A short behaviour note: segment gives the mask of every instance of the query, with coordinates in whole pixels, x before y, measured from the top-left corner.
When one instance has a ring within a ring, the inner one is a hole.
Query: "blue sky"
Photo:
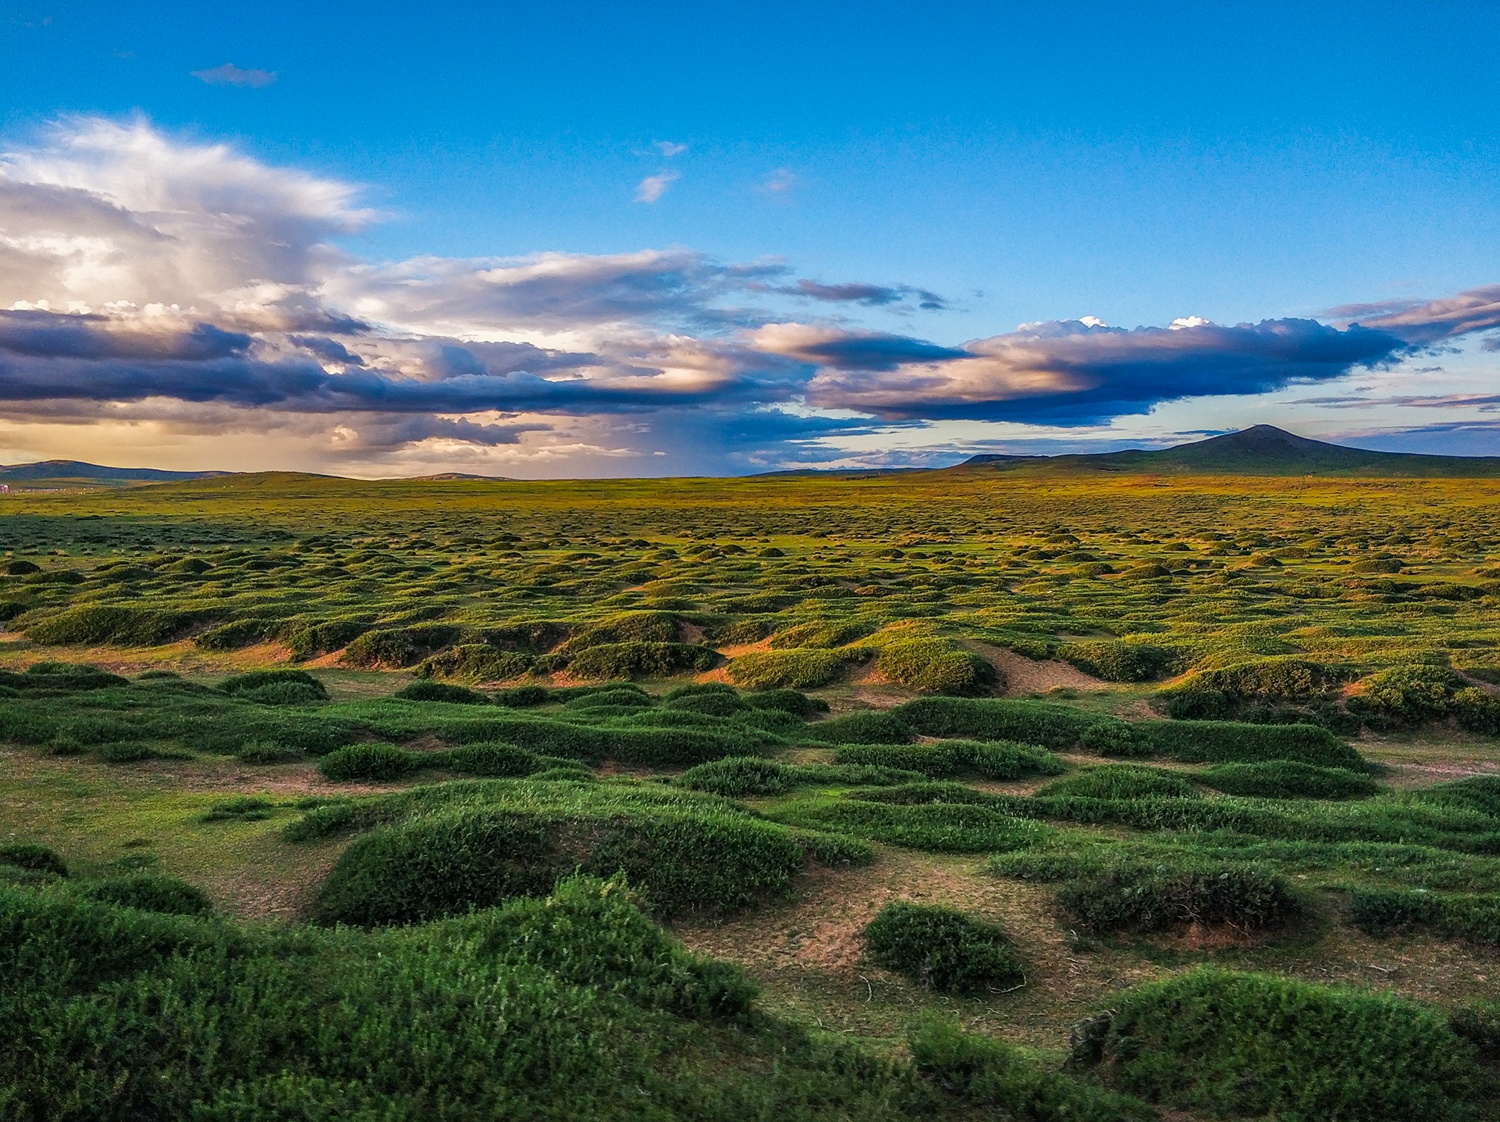
[[[1500,73],[1492,4],[1370,5],[623,4],[473,5],[117,5],[5,0],[0,35],[1,241],[20,254],[0,299],[0,459],[66,454],[203,467],[285,464],[371,475],[454,469],[520,475],[740,472],[807,463],[949,462],[968,451],[1169,442],[1265,420],[1369,446],[1500,453],[1488,307],[1500,300]],[[145,277],[131,247],[143,223],[188,263]],[[133,234],[100,232],[68,207],[83,198],[131,219]],[[227,338],[194,379],[182,339]],[[359,322],[348,332],[286,318],[291,307]],[[1119,330],[1180,322],[1171,338]],[[1289,325],[1256,336],[1231,329],[1264,321]]]

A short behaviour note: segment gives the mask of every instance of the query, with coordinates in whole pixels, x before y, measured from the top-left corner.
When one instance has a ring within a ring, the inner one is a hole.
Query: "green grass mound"
[[[1117,932],[1145,933],[1195,925],[1231,927],[1248,933],[1281,926],[1303,910],[1284,878],[1262,867],[1238,864],[1160,865],[1127,865],[1081,870],[1063,883],[1058,892],[1058,901],[1080,928],[1098,934]]]
[[[411,774],[422,766],[422,754],[408,751],[396,745],[375,743],[348,745],[324,756],[319,762],[319,770],[325,779],[340,782],[363,780],[381,782],[393,781]]]
[[[880,648],[876,669],[892,682],[920,693],[964,696],[987,692],[999,683],[999,675],[992,665],[980,657],[945,640],[924,638],[914,638],[894,641]]]
[[[908,1047],[918,1069],[966,1101],[988,1112],[984,1116],[1041,1122],[1155,1122],[1158,1114],[1142,1101],[1056,1069],[1013,1044],[981,1034],[965,1032],[955,1016],[931,1012],[920,1018],[908,1037]]]
[[[466,687],[424,680],[410,683],[392,696],[405,700],[429,702],[442,702],[454,704],[479,705],[490,704],[490,699],[484,694]]]
[[[660,678],[690,671],[704,671],[712,668],[720,657],[711,648],[686,643],[642,641],[627,641],[590,646],[569,658],[566,669],[574,676],[587,679],[610,679],[640,677]]]
[[[49,847],[36,843],[12,843],[0,846],[0,866],[51,877],[66,877],[70,871],[62,857]]]
[[[1065,764],[1046,750],[1027,745],[1003,741],[984,742],[956,740],[920,745],[855,744],[839,746],[835,756],[840,764],[878,766],[916,772],[929,778],[942,779],[958,776],[969,776],[998,781],[1014,780],[1036,775],[1057,775],[1065,771]]]
[[[319,891],[314,916],[322,923],[342,922],[366,926],[420,922],[493,905],[515,896],[546,895],[558,880],[574,870],[603,875],[623,874],[652,910],[663,915],[741,910],[764,896],[784,892],[804,864],[804,850],[785,829],[741,815],[638,807],[608,812],[601,809],[494,807],[449,811],[382,828],[351,843]]]
[[[1005,740],[1038,745],[1053,750],[1070,750],[1076,747],[1086,730],[1102,725],[1126,725],[1116,719],[1088,713],[1073,707],[1042,702],[984,699],[929,697],[908,702],[889,710],[919,735],[943,738],[970,738],[982,740]]]
[[[1350,898],[1350,919],[1361,931],[1380,937],[1402,932],[1421,930],[1486,946],[1500,946],[1500,894],[1438,894],[1416,889],[1366,889],[1357,889]]]
[[[1193,776],[1198,782],[1224,793],[1238,796],[1283,799],[1320,799],[1335,800],[1366,797],[1375,794],[1379,788],[1367,773],[1340,768],[1329,768],[1293,761],[1274,761],[1263,763],[1217,765]]]
[[[104,1118],[212,1122],[432,1119],[443,1122],[522,1117],[539,1122],[657,1122],[664,1119],[785,1119],[789,1122],[912,1122],[946,1116],[962,1103],[935,1079],[845,1041],[757,1015],[751,1007],[754,987],[736,968],[694,957],[640,911],[619,885],[572,878],[553,894],[429,926],[383,931],[248,928],[220,921],[151,914],[37,892],[0,889],[0,1010],[0,1081],[7,1117],[79,1122]]]
[[[146,647],[160,645],[174,640],[195,621],[193,614],[181,611],[124,606],[87,604],[48,614],[23,626],[27,637],[37,644],[47,646],[97,644]]]
[[[1047,784],[1037,793],[1042,796],[1108,799],[1175,798],[1200,798],[1200,793],[1192,784],[1180,776],[1158,769],[1121,765],[1107,765],[1085,769]]]
[[[294,669],[278,669],[252,672],[231,677],[220,682],[217,688],[231,696],[263,704],[304,704],[327,700],[328,696],[325,686],[319,679],[306,671]]]
[[[1075,1061],[1096,1064],[1114,1086],[1165,1106],[1222,1117],[1268,1117],[1286,1119],[1359,1119],[1374,1122],[1449,1121],[1474,1117],[1480,1078],[1471,1047],[1454,1033],[1446,1017],[1400,998],[1318,986],[1291,980],[1203,967],[1177,977],[1141,986],[1118,997],[1111,1012],[1090,1021],[1079,1035]]]
[[[0,671],[0,689],[31,696],[46,695],[50,696],[89,692],[128,684],[128,680],[91,665],[49,661],[36,663],[19,673],[6,670]],[[0,696],[11,696],[1,692]]]
[[[1024,968],[1008,935],[999,927],[948,908],[904,903],[889,903],[864,929],[863,936],[868,956],[875,963],[909,977],[925,987],[943,992],[1012,988],[1025,982]]]
[[[1115,682],[1142,682],[1162,678],[1175,669],[1179,659],[1178,652],[1170,648],[1141,643],[1114,641],[1065,642],[1057,647],[1057,657],[1096,677]]]
[[[1273,725],[1212,721],[1143,721],[1130,726],[1143,745],[1146,754],[1165,756],[1187,763],[1245,763],[1284,760],[1357,771],[1367,770],[1368,764],[1355,749],[1325,728],[1307,724]]]
[[[444,678],[475,682],[504,681],[522,676],[530,670],[534,662],[533,656],[524,652],[504,649],[483,643],[460,644],[425,659],[416,666],[415,674],[422,679]]]
[[[808,728],[805,734],[807,739],[832,744],[904,744],[914,739],[914,732],[908,724],[890,711],[862,710],[818,722]]]
[[[889,767],[860,765],[791,765],[756,757],[732,757],[699,765],[675,778],[674,784],[690,789],[733,798],[781,795],[801,787],[818,786],[861,786],[890,785],[915,781],[922,777],[917,773]]]
[[[1032,847],[1050,837],[1050,828],[985,805],[939,801],[915,803],[887,803],[845,798],[819,797],[794,800],[770,813],[775,820],[793,825],[840,833],[908,848],[936,852],[966,853],[1001,852]]]
[[[211,914],[213,909],[210,900],[200,889],[177,878],[155,873],[142,873],[131,876],[107,879],[87,885],[81,890],[87,898],[102,903],[171,915],[200,916]]]
[[[845,667],[868,657],[869,652],[862,648],[842,648],[830,650],[810,648],[799,648],[776,651],[752,652],[738,656],[729,662],[726,673],[735,685],[751,690],[808,689],[829,685],[837,679]]]

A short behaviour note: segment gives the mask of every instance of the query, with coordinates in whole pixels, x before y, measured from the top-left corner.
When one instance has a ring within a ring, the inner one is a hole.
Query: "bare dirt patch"
[[[997,668],[1004,676],[1006,687],[1002,696],[1013,697],[1041,694],[1060,687],[1082,690],[1106,690],[1112,688],[1111,684],[1087,674],[1061,660],[1032,660],[1007,649],[973,641],[967,645]]]

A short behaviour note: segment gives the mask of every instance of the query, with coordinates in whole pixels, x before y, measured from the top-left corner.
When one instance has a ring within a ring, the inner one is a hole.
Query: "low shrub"
[[[463,774],[484,777],[523,777],[542,770],[545,765],[541,757],[523,748],[501,742],[481,742],[465,745],[442,753],[442,766]]]
[[[327,699],[327,695],[321,685],[315,686],[293,681],[284,681],[271,683],[240,691],[237,696],[243,700],[265,705],[302,705],[315,704]]]
[[[769,813],[773,819],[787,824],[849,834],[870,840],[926,851],[962,853],[999,852],[1036,846],[1050,834],[1049,828],[984,805],[936,802],[913,805],[886,804],[854,799],[814,798],[791,802]]]
[[[1177,666],[1179,652],[1169,648],[1142,643],[1115,641],[1084,641],[1059,644],[1055,655],[1087,673],[1109,681],[1136,682],[1156,680],[1167,675]]]
[[[275,812],[275,803],[268,798],[253,796],[242,796],[214,804],[200,817],[200,821],[206,823],[225,821],[256,821],[269,819]]]
[[[44,616],[26,626],[25,632],[32,641],[46,646],[108,643],[121,646],[156,646],[172,641],[196,621],[191,613],[150,608],[89,604],[70,608]]]
[[[908,1036],[908,1045],[917,1069],[963,1099],[1002,1112],[1004,1117],[1033,1122],[1154,1122],[1157,1113],[1144,1102],[1059,1071],[1004,1040],[964,1031],[955,1016],[930,1012],[922,1016]]]
[[[1500,894],[1434,894],[1421,889],[1358,889],[1351,895],[1350,918],[1354,925],[1367,934],[1385,936],[1399,931],[1421,929],[1487,946],[1500,945]]]
[[[998,781],[1013,780],[1035,775],[1060,775],[1066,766],[1047,750],[1007,741],[946,741],[934,744],[910,745],[861,744],[840,746],[835,756],[839,763],[877,766],[919,773],[924,776],[940,779],[963,775]]]
[[[486,705],[490,703],[488,697],[482,693],[465,687],[421,680],[406,685],[392,696],[404,700],[472,705]]]
[[[803,848],[808,858],[826,866],[862,866],[872,864],[875,858],[875,849],[864,841],[844,835],[813,830],[792,829],[788,832]]]
[[[1047,784],[1037,794],[1041,796],[1110,799],[1136,799],[1158,797],[1181,798],[1200,798],[1198,790],[1184,778],[1163,770],[1125,765],[1106,765],[1085,769]]]
[[[1070,706],[1028,701],[930,697],[916,699],[887,711],[903,720],[916,734],[942,738],[963,737],[984,740],[1004,740],[1037,745],[1054,750],[1072,750],[1086,730],[1102,725],[1126,726],[1124,721],[1085,712]]]
[[[606,876],[622,873],[654,911],[666,915],[697,911],[730,911],[746,907],[764,894],[783,892],[803,866],[804,851],[785,829],[746,817],[714,813],[699,814],[635,808],[629,814],[496,808],[449,812],[381,828],[349,845],[320,890],[314,914],[319,921],[369,925],[417,922],[492,905],[513,896],[546,894],[560,877],[577,869]]]
[[[114,741],[96,746],[96,753],[101,761],[113,764],[132,763],[159,757],[159,753],[149,745],[138,741]]]
[[[1095,933],[1121,932],[1149,932],[1190,925],[1225,925],[1247,932],[1277,927],[1301,912],[1300,904],[1283,878],[1263,868],[1243,865],[1170,866],[1162,865],[1122,865],[1083,872],[1064,883],[1058,892],[1058,901],[1082,929]]]
[[[547,704],[551,700],[550,692],[546,687],[535,685],[527,685],[498,691],[491,697],[494,703],[503,707],[516,709],[531,708]]]
[[[1259,763],[1217,765],[1195,775],[1197,781],[1223,793],[1240,796],[1283,799],[1306,798],[1335,800],[1371,796],[1379,789],[1367,773],[1284,760]]]
[[[1324,728],[1309,724],[1269,725],[1213,721],[1141,721],[1130,726],[1151,754],[1168,756],[1187,763],[1259,762],[1285,760],[1358,771],[1367,770],[1368,764],[1356,750]]]
[[[917,692],[961,696],[984,693],[1001,684],[999,674],[989,662],[944,640],[925,638],[913,638],[893,642],[881,647],[876,664],[877,670],[892,682]]]
[[[704,671],[713,667],[720,657],[711,648],[691,644],[672,642],[629,641],[614,643],[605,643],[589,647],[570,658],[567,665],[570,673],[581,678],[602,679],[629,678],[639,676],[659,678],[687,671]]]
[[[1143,985],[1116,998],[1111,1013],[1092,1020],[1073,1053],[1078,1063],[1098,1063],[1112,1084],[1170,1107],[1221,1116],[1368,1120],[1372,1122],[1408,1122],[1416,1117],[1441,1122],[1471,1117],[1479,1078],[1472,1047],[1455,1035],[1444,1016],[1398,997],[1319,986],[1294,980],[1201,967],[1182,975]]]
[[[915,734],[906,722],[889,710],[861,710],[821,721],[809,727],[805,734],[807,739],[836,744],[904,744],[914,739]]]
[[[907,976],[927,988],[948,992],[1014,987],[1024,982],[1024,968],[1008,936],[1001,928],[948,908],[907,903],[890,903],[864,928],[863,937],[869,958],[877,964]]]
[[[1455,696],[1467,687],[1466,679],[1446,665],[1411,664],[1392,667],[1371,675],[1357,683],[1357,692],[1347,699],[1348,709],[1374,728],[1412,726],[1444,719],[1452,713]]]
[[[65,862],[56,852],[49,847],[35,843],[11,843],[0,846],[0,865],[6,865],[11,867],[58,877],[66,877],[69,871]]]
[[[306,671],[295,669],[278,669],[252,672],[231,677],[220,682],[216,688],[232,696],[245,697],[251,700],[258,700],[268,688],[292,686],[302,688],[308,696],[318,700],[328,699],[327,691],[320,679]]]
[[[395,745],[379,743],[362,743],[342,747],[324,756],[319,762],[319,770],[325,779],[341,782],[360,780],[389,782],[409,775],[421,766],[421,754],[408,751]]]
[[[848,647],[829,650],[806,648],[748,653],[732,658],[725,671],[733,683],[744,688],[758,690],[818,688],[832,683],[847,665],[867,659],[870,652],[865,649]]]
[[[504,649],[486,644],[465,643],[426,658],[417,667],[415,672],[420,679],[448,678],[474,682],[498,682],[520,677],[530,671],[535,657],[522,651]]]
[[[428,624],[401,628],[380,628],[363,632],[344,648],[341,661],[348,665],[364,668],[388,668],[399,669],[413,666],[459,638],[462,630],[454,625]]]
[[[172,915],[197,916],[209,915],[213,911],[211,902],[202,890],[177,878],[157,873],[141,873],[135,875],[104,880],[84,886],[81,891],[89,899],[118,906]]]
[[[784,712],[805,718],[829,712],[829,705],[824,699],[810,696],[793,689],[771,689],[745,696],[744,701],[752,708]]]

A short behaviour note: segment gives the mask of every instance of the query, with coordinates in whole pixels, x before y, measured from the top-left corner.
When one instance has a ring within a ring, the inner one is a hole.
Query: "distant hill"
[[[154,483],[180,482],[233,474],[220,471],[187,472],[147,468],[125,468],[109,467],[71,460],[50,460],[33,463],[0,467],[0,483],[14,487],[56,488],[69,487],[115,487]]]
[[[1466,457],[1368,451],[1301,437],[1271,425],[1259,425],[1237,432],[1158,450],[1131,450],[1103,453],[1048,456],[976,455],[957,467],[997,470],[1042,469],[1267,475],[1343,474],[1383,476],[1454,477],[1500,476],[1500,457]]]

